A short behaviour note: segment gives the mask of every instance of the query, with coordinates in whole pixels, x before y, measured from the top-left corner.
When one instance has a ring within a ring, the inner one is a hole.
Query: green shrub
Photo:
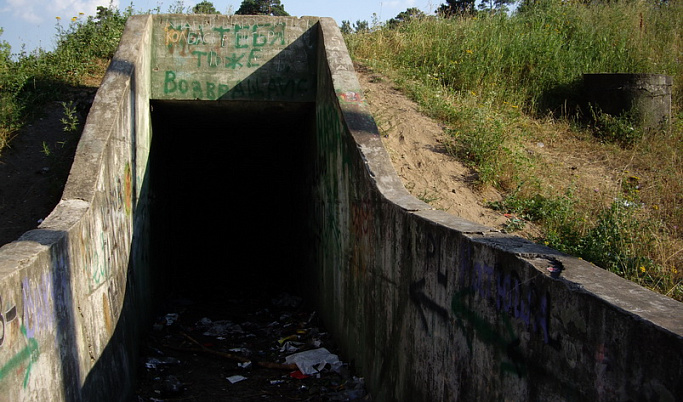
[[[592,121],[594,125],[594,133],[597,138],[603,141],[617,143],[626,147],[632,147],[643,138],[643,131],[631,113],[627,112],[617,116],[612,115],[590,107],[592,117]]]

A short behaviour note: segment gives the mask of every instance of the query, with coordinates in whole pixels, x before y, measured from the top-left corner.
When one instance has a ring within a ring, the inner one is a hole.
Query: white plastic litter
[[[232,375],[234,376],[226,377],[226,378],[229,382],[233,384],[247,379],[248,378],[240,375]]]
[[[179,314],[177,313],[169,313],[164,317],[165,325],[168,326],[172,325],[176,321],[178,320],[179,316]]]
[[[280,352],[287,352],[285,353],[295,352],[301,348],[304,344],[305,343],[299,342],[288,341],[284,343],[280,349]]]
[[[287,364],[296,364],[299,369],[303,374],[308,375],[316,374],[328,364],[330,365],[333,371],[338,372],[343,363],[339,359],[337,355],[331,353],[325,348],[320,348],[297,353],[296,353],[286,357],[285,362]]]

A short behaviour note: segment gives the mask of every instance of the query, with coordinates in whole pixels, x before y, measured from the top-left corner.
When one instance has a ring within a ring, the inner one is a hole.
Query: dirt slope
[[[466,219],[478,223],[502,230],[509,218],[484,206],[487,201],[501,200],[501,194],[489,188],[478,192],[472,184],[473,171],[447,154],[442,143],[444,129],[439,123],[421,113],[417,104],[409,99],[399,91],[384,77],[357,66],[358,78],[378,127],[395,169],[407,189],[411,194],[436,208]],[[526,230],[514,233],[523,236],[532,236],[539,232],[533,225],[527,224]]]

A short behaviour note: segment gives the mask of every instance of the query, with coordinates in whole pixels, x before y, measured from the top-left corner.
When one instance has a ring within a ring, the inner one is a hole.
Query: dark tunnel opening
[[[303,292],[306,237],[306,176],[310,165],[305,151],[315,131],[314,103],[191,101],[153,101],[151,107],[153,138],[150,160],[151,216],[151,268],[162,287],[162,295],[198,295],[214,292],[223,293],[251,291],[271,294],[283,290]]]
[[[259,401],[266,400],[352,400],[366,395],[364,380],[357,376],[352,362],[344,363],[335,335],[326,329],[325,320],[317,311],[313,282],[307,275],[313,273],[312,258],[315,239],[309,232],[314,221],[312,204],[313,160],[316,130],[315,105],[311,103],[164,101],[153,101],[151,107],[153,137],[149,163],[150,219],[150,277],[153,318],[141,344],[135,390],[137,400]],[[315,373],[301,365],[301,360],[315,360]]]

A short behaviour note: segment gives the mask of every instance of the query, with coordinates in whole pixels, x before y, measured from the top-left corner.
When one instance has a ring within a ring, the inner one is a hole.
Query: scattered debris
[[[162,315],[156,322],[149,334],[142,372],[136,395],[139,401],[202,400],[243,401],[281,400],[337,401],[372,400],[366,391],[363,379],[353,375],[348,367],[334,351],[335,345],[330,335],[320,328],[316,313],[302,310],[303,299],[283,292],[267,302],[246,297],[207,302],[196,301],[184,304],[180,311]]]
[[[285,362],[289,364],[295,363],[301,372],[307,375],[315,374],[321,371],[328,363],[333,371],[338,372],[342,365],[342,364],[337,355],[331,353],[325,348],[319,348],[293,354],[286,357]]]
[[[234,375],[226,378],[231,384],[236,384],[234,383],[240,382],[247,379],[248,378],[240,375]]]

